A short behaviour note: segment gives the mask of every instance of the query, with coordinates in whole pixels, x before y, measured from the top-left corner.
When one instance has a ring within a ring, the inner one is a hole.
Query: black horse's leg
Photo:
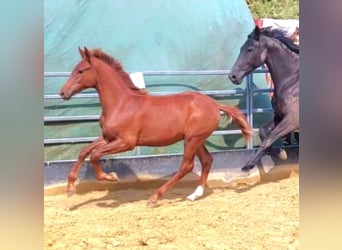
[[[283,136],[276,140],[277,141],[273,144],[277,146],[279,146],[274,150],[276,150],[274,154],[277,157],[281,160],[286,160],[287,158],[287,154],[284,148],[284,144],[283,140],[284,136]],[[276,127],[282,120],[282,116],[276,115],[274,117],[274,121]]]
[[[273,119],[265,123],[261,126],[260,125],[259,132],[259,136],[261,140],[261,142],[264,141],[264,140],[270,133],[273,129],[275,124],[274,125],[274,121]],[[266,150],[266,152],[269,152],[270,151],[270,147],[269,146]]]
[[[263,141],[264,141],[267,136],[269,136],[269,135],[274,128],[276,123],[276,119],[272,119],[264,124],[259,128],[259,136],[262,142]],[[282,138],[280,138],[276,140],[274,144],[275,144],[278,146],[280,146],[280,148],[277,148],[275,153],[272,154],[275,154],[279,159],[283,160],[287,160],[287,156],[286,152],[283,147],[283,143],[281,139]],[[272,145],[266,149],[264,153],[271,154],[271,151]]]
[[[295,129],[295,127],[291,122],[291,120],[286,117],[284,117],[284,118],[271,132],[263,141],[257,151],[241,170],[247,172],[254,167],[259,159],[265,154],[265,150],[269,147],[278,139],[284,136],[289,133]]]

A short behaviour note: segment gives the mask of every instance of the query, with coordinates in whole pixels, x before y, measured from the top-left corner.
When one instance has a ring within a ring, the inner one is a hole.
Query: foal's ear
[[[82,58],[84,58],[84,52],[80,49],[82,48],[78,47],[79,52]]]
[[[259,41],[260,37],[260,30],[258,26],[255,26],[254,32],[252,33],[254,33],[253,38],[257,41]]]
[[[83,59],[86,59],[90,64],[91,62],[90,57],[90,53],[88,49],[85,47],[84,48],[84,54],[85,58]]]

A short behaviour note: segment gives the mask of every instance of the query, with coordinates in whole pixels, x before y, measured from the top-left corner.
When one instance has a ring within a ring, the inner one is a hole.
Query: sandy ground
[[[185,200],[186,196],[194,191],[195,183],[179,185],[172,189],[158,202],[158,206],[154,208],[146,207],[146,202],[157,186],[141,187],[128,186],[114,190],[92,191],[74,195],[68,198],[65,194],[51,195],[44,195],[44,239],[45,249],[197,249],[287,249],[299,249],[299,197],[298,172],[287,178],[273,182],[262,183],[240,189],[225,187],[207,188],[204,198],[193,202]]]

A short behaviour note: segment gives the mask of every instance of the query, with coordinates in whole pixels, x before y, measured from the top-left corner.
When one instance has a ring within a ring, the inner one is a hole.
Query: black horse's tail
[[[227,114],[227,115],[231,116],[234,122],[237,123],[241,130],[246,144],[249,140],[252,134],[252,129],[251,129],[249,124],[246,119],[245,115],[236,107],[234,106],[230,106],[222,104],[219,105],[220,110],[221,110]]]

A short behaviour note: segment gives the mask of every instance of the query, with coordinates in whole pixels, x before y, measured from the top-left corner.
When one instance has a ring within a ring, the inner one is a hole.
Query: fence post
[[[247,120],[249,123],[252,129],[254,128],[253,121],[253,110],[252,112],[253,106],[253,73],[250,74],[246,76],[246,96]],[[252,149],[253,147],[253,137],[251,137],[247,144],[247,149]]]

